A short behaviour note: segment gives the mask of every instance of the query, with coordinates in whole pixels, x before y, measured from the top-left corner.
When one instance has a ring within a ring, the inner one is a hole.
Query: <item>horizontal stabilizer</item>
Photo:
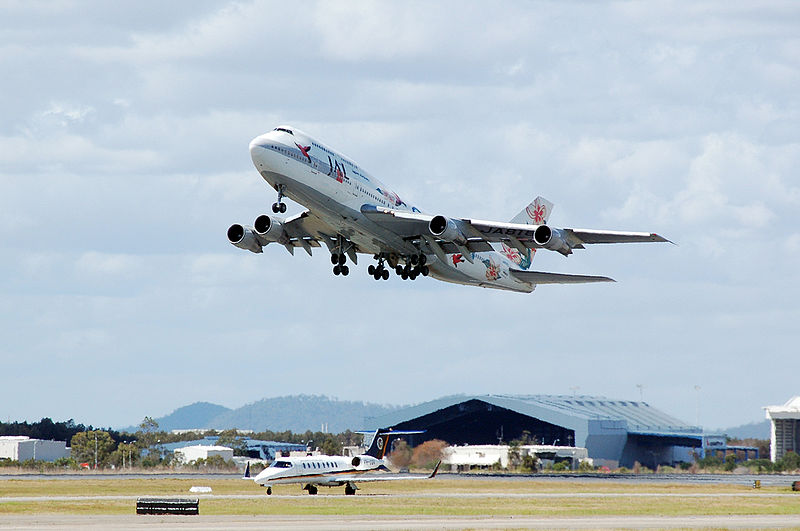
[[[533,284],[563,284],[584,283],[607,282],[614,282],[616,281],[608,277],[601,276],[581,275],[568,274],[533,271],[529,271],[511,270],[510,273],[519,280]]]

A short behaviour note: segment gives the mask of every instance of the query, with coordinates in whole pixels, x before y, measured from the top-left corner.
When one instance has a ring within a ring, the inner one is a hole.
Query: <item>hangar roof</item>
[[[538,418],[545,414],[561,416],[578,420],[602,420],[625,421],[629,432],[644,434],[702,434],[702,428],[689,425],[657,409],[642,401],[612,400],[600,396],[544,395],[454,395],[409,407],[378,417],[367,419],[367,423],[376,427],[388,427],[470,400],[478,400],[509,409],[518,413]]]

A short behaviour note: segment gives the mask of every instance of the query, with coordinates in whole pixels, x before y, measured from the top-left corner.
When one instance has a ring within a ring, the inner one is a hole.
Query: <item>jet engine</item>
[[[227,231],[227,236],[230,242],[238,248],[248,250],[254,253],[262,253],[262,245],[257,238],[251,227],[247,227],[240,224],[232,224]]]
[[[534,240],[537,245],[543,248],[559,252],[565,255],[571,254],[572,250],[567,242],[564,234],[561,230],[552,228],[546,225],[540,225],[535,229],[534,236]]]
[[[381,461],[371,456],[367,455],[354,456],[351,463],[354,468],[358,470],[371,470],[380,466],[382,463]]]
[[[441,215],[438,215],[433,217],[429,223],[429,231],[433,236],[462,245],[467,244],[467,239],[458,227],[455,221],[446,217]]]
[[[273,218],[267,215],[261,215],[254,221],[254,228],[256,237],[262,245],[266,245],[271,242],[276,242],[282,237],[284,232],[283,227],[283,223],[280,219]]]

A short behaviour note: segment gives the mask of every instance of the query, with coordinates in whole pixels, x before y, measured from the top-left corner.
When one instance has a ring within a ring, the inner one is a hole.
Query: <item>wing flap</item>
[[[570,284],[585,283],[608,282],[616,282],[614,279],[603,276],[581,275],[533,271],[529,271],[511,270],[510,273],[517,279],[534,284]]]

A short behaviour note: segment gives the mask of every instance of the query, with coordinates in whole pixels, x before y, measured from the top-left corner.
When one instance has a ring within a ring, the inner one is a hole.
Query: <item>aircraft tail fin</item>
[[[402,435],[420,434],[424,431],[396,431],[385,429],[377,429],[374,433],[371,443],[365,454],[379,459],[383,459],[389,450],[389,445],[390,439]]]
[[[551,202],[544,198],[539,196],[517,215],[509,221],[512,223],[525,224],[532,224],[537,225],[546,224],[554,206]]]
[[[251,478],[250,471],[250,463],[251,462],[247,461],[245,470],[242,479],[249,479]]]

